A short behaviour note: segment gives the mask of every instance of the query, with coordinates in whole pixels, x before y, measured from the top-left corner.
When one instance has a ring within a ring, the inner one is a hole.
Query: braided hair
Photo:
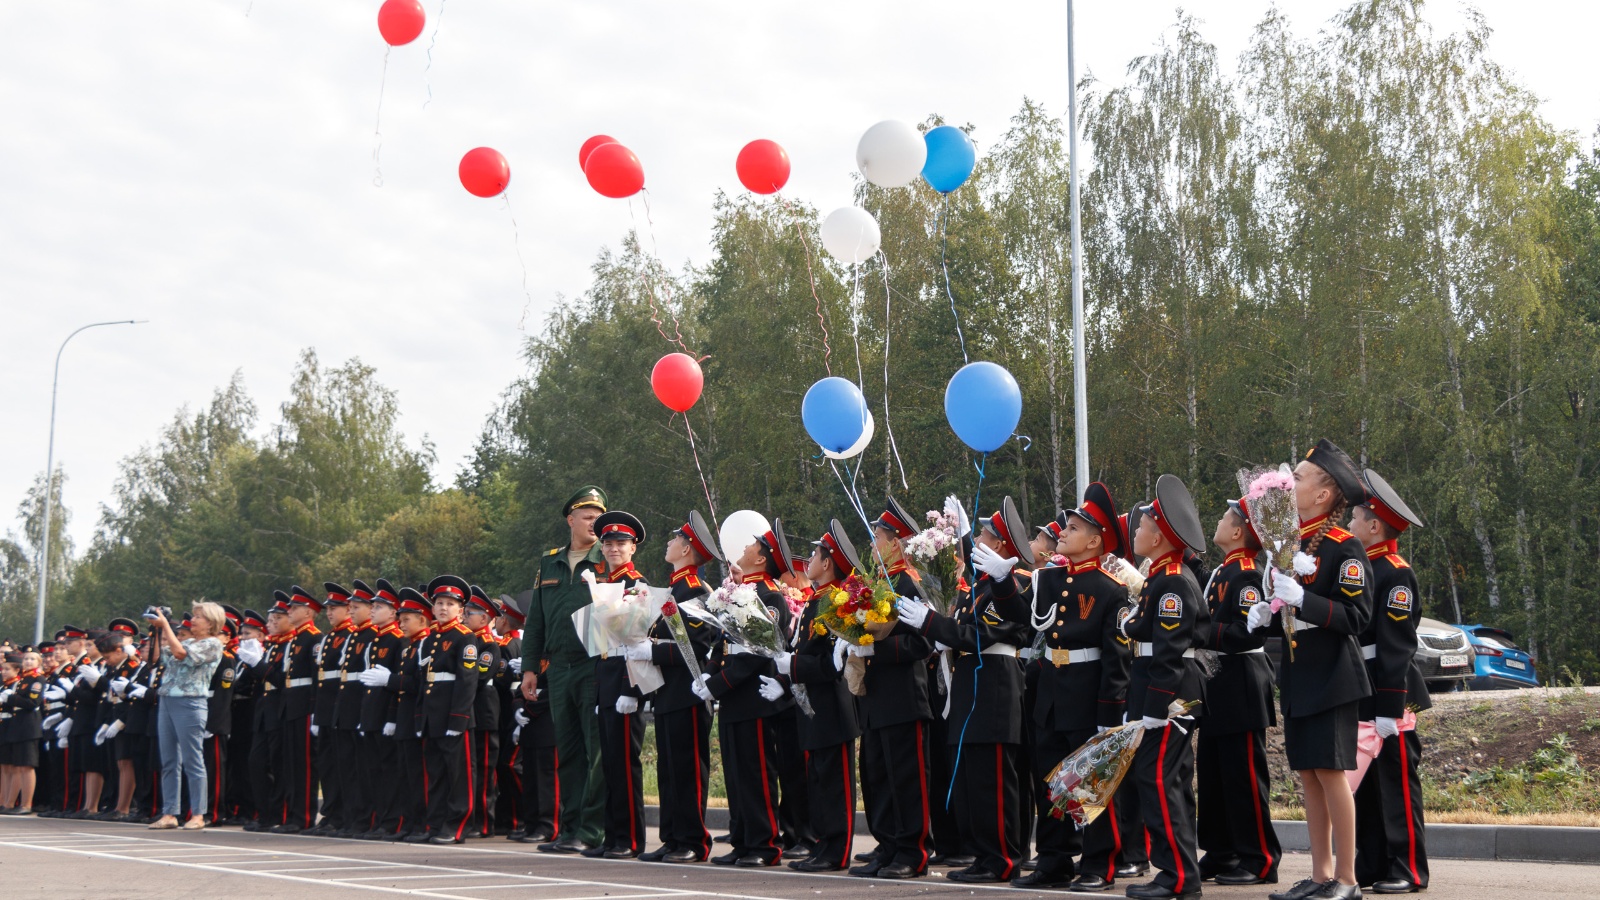
[[[1326,470],[1318,466],[1317,470],[1322,473],[1323,479],[1332,493],[1333,504],[1328,514],[1310,539],[1304,552],[1315,557],[1321,543],[1329,530],[1342,521],[1349,504],[1338,484]]]

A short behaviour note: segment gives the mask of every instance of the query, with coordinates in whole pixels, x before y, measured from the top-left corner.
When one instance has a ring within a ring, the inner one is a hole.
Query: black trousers
[[[398,776],[392,756],[386,762],[380,759],[379,735],[366,735],[355,729],[339,731],[345,748],[337,763],[340,775],[350,786],[346,798],[343,826],[357,835],[376,828],[383,803],[380,799],[385,791],[390,790]],[[392,744],[392,739],[385,739]]]
[[[765,718],[757,718],[738,722],[721,721],[721,741],[723,768],[727,784],[730,816],[730,834],[733,850],[739,857],[754,854],[773,864],[782,854],[781,834],[778,819],[779,788],[776,763],[770,752],[769,724]]]
[[[557,749],[553,746],[540,747],[527,742],[518,747],[517,783],[520,791],[519,822],[528,835],[540,834],[554,836],[557,832],[559,812],[559,782],[555,776],[557,765]]]
[[[812,844],[812,858],[844,868],[850,866],[854,831],[856,758],[854,740],[806,752],[809,821]]]
[[[378,827],[391,834],[426,831],[426,815],[429,792],[428,776],[424,761],[424,748],[422,739],[407,737],[380,738],[381,743],[389,746],[398,776],[383,795],[387,797]]]
[[[1069,816],[1058,818],[1052,815],[1048,791],[1043,789],[1045,779],[1065,757],[1080,747],[1098,732],[1095,728],[1064,731],[1035,730],[1031,782],[1039,785],[1036,841],[1039,871],[1069,877],[1077,873],[1073,858],[1081,855],[1086,862],[1082,871],[1114,880],[1114,864],[1110,865],[1111,875],[1104,871],[1117,850],[1118,839],[1115,809],[1109,809],[1082,828]],[[1090,870],[1088,863],[1098,867]]]
[[[1271,822],[1269,781],[1264,730],[1215,735],[1202,726],[1196,740],[1196,773],[1198,804],[1197,844],[1205,854],[1198,865],[1205,874],[1219,874],[1233,868],[1230,862],[1265,879],[1275,874],[1282,856],[1280,844]]]
[[[860,789],[868,831],[879,844],[872,852],[880,857],[885,864],[892,861],[893,848],[885,845],[886,837],[895,831],[892,801],[869,774],[875,771],[873,761],[882,756],[881,739],[876,729],[866,728],[862,732],[859,742],[859,770],[862,775]]]
[[[207,779],[207,793],[206,804],[208,821],[215,822],[226,818],[228,814],[225,805],[227,778],[227,767],[228,735],[213,735],[204,740],[202,749]]]
[[[315,741],[310,732],[310,716],[284,721],[280,732],[283,743],[281,773],[286,825],[306,829],[315,825],[317,810],[317,789],[315,765]]]
[[[956,807],[967,822],[967,844],[976,859],[976,865],[1005,880],[1014,877],[1021,862],[1022,837],[1017,833],[1020,820],[1015,811],[1016,804],[1022,802],[1016,760],[1016,745],[991,743],[968,743],[960,748],[960,756],[956,766]]]
[[[878,858],[883,864],[902,863],[920,873],[926,869],[929,856],[928,838],[930,810],[935,800],[929,762],[930,746],[929,721],[919,720],[867,730],[864,736],[870,736],[869,751],[863,755],[862,782],[874,784],[873,803],[879,806],[877,817],[869,815],[868,822],[878,843]]]
[[[1189,736],[1175,724],[1158,730],[1146,731],[1136,753],[1130,777],[1137,778],[1142,811],[1150,837],[1150,863],[1160,871],[1154,877],[1155,882],[1179,894],[1200,889],[1201,879],[1197,858],[1197,838],[1195,832],[1195,805],[1192,785],[1194,772],[1193,746]]]
[[[807,765],[805,752],[800,749],[797,716],[801,714],[793,706],[766,719],[770,759],[775,762],[780,794],[778,814],[781,843],[785,849],[799,845],[810,845],[815,839],[811,826],[807,785]]]
[[[282,771],[283,730],[276,729],[256,731],[249,756],[250,780],[258,822],[264,826],[278,825],[286,821],[286,817],[282,784],[279,775]]]
[[[662,844],[671,850],[692,849],[702,861],[710,855],[711,837],[704,823],[710,776],[710,740],[711,714],[703,703],[688,708],[654,715],[658,756],[657,768],[660,799],[660,817],[659,834]]]
[[[513,732],[502,730],[499,736],[499,749],[495,767],[496,796],[493,808],[494,828],[503,831],[517,831],[525,825],[521,810],[522,792],[520,772],[522,754],[520,745],[513,738]]]
[[[343,769],[340,764],[341,744],[338,731],[330,724],[318,723],[318,734],[312,737],[314,775],[320,788],[320,800],[318,807],[323,824],[337,830],[345,827],[344,815],[349,796],[355,787],[343,779]]]
[[[928,722],[929,736],[929,783],[931,796],[930,815],[931,846],[938,855],[956,856],[965,855],[962,825],[956,812],[951,789],[953,770],[954,748],[949,741],[949,723],[938,714],[944,703],[944,694],[934,694],[932,700],[935,717]],[[939,677],[936,672],[931,677]]]
[[[470,766],[473,813],[466,832],[488,838],[494,834],[494,810],[498,792],[497,773],[499,750],[499,731],[494,729],[469,731],[472,757]]]
[[[427,829],[446,838],[459,839],[466,835],[468,822],[474,809],[471,790],[471,732],[464,732],[453,737],[447,735],[429,736],[424,739],[427,795]]]
[[[612,707],[600,706],[599,717],[601,763],[606,785],[603,846],[639,852],[644,849],[645,837],[642,766],[640,756],[645,727],[642,714],[637,712],[627,715],[620,714]]]
[[[56,809],[71,809],[63,805],[70,799],[67,795],[69,790],[62,759],[62,752],[57,746],[53,731],[47,730],[41,755],[37,779],[36,798],[34,808],[41,811]]]
[[[253,729],[247,725],[242,728],[239,723],[242,716],[235,716],[233,730],[229,735],[225,755],[225,772],[224,809],[226,818],[255,819],[256,806],[251,784],[250,757],[254,736]]]
[[[1404,879],[1425,888],[1429,883],[1429,870],[1424,838],[1424,825],[1420,776],[1421,743],[1415,731],[1405,731],[1394,737],[1384,739],[1380,754],[1372,763],[1356,793],[1357,819],[1357,847],[1356,874],[1358,883],[1366,884],[1393,879]]]

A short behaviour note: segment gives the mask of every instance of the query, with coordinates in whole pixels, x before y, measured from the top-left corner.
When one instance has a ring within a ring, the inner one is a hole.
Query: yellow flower
[[[814,621],[811,629],[813,634],[820,637],[827,633],[827,628],[822,622]]]
[[[874,643],[874,637],[870,634],[863,634],[859,640],[859,646],[866,646]]]
[[[887,622],[887,618],[881,613],[875,610],[867,614],[866,621],[870,623],[883,623]]]

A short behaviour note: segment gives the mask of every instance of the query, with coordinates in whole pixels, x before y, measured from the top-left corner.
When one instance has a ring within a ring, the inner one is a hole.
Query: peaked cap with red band
[[[397,597],[397,604],[396,608],[398,613],[411,612],[420,613],[431,622],[433,616],[431,602],[418,590],[411,587],[404,587],[399,590]]]
[[[885,511],[871,524],[876,528],[881,528],[892,532],[898,537],[903,539],[915,536],[918,532],[913,519],[900,503],[892,497],[887,497],[885,503]]]
[[[326,594],[325,606],[348,606],[351,598],[350,592],[337,583],[329,581],[324,583],[324,590]]]
[[[442,598],[450,598],[465,605],[471,593],[471,586],[463,579],[454,575],[447,574],[438,576],[427,585],[426,592],[430,602],[436,602]]]
[[[1172,474],[1163,474],[1158,478],[1156,486],[1156,499],[1140,510],[1143,515],[1151,516],[1167,539],[1177,548],[1187,547],[1198,552],[1204,549],[1204,535],[1191,495],[1181,479]]]
[[[1426,527],[1421,517],[1411,509],[1384,478],[1369,467],[1364,472],[1364,482],[1369,495],[1365,504],[1377,517],[1399,532],[1404,532],[1408,526]]]
[[[847,578],[852,572],[865,572],[859,556],[843,527],[838,519],[831,519],[827,530],[821,538],[812,542],[813,546],[818,546],[824,548],[837,569]]]
[[[299,605],[311,608],[314,613],[320,612],[323,607],[323,603],[310,594],[302,587],[296,585],[291,588],[288,602],[290,606]]]
[[[352,600],[359,602],[371,602],[375,595],[373,589],[360,579],[355,579],[352,583],[353,595]]]
[[[1025,553],[1023,549],[1028,546],[1026,539],[1026,527],[1011,497],[1003,497],[1001,508],[982,523],[983,527],[989,530],[1002,541],[1004,549],[1003,555],[1020,559],[1032,559],[1031,550]]]
[[[717,542],[704,519],[697,511],[691,510],[687,523],[673,533],[683,536],[702,559],[723,562],[723,557],[717,547]]]
[[[613,510],[604,513],[594,521],[594,532],[598,540],[631,540],[636,544],[642,544],[646,539],[646,532],[642,522],[635,516],[625,511]]]
[[[791,556],[787,539],[780,519],[776,518],[771,520],[772,529],[756,539],[766,549],[768,557],[768,574],[775,576],[783,573]]]
[[[499,616],[499,611],[493,602],[479,586],[472,584],[469,588],[469,597],[467,603],[467,610],[477,610],[485,613],[492,618]]]
[[[1067,512],[1102,530],[1105,551],[1126,558],[1130,543],[1125,521],[1119,517],[1116,507],[1107,487],[1102,482],[1093,482],[1085,490],[1083,500],[1079,507]]]

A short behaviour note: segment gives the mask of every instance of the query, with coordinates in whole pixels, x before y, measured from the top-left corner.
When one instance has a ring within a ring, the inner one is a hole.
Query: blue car
[[[1473,690],[1495,690],[1537,687],[1541,684],[1536,676],[1534,661],[1528,653],[1517,646],[1513,634],[1503,629],[1491,626],[1466,624],[1457,626],[1467,634],[1475,652],[1475,673],[1469,684]]]

